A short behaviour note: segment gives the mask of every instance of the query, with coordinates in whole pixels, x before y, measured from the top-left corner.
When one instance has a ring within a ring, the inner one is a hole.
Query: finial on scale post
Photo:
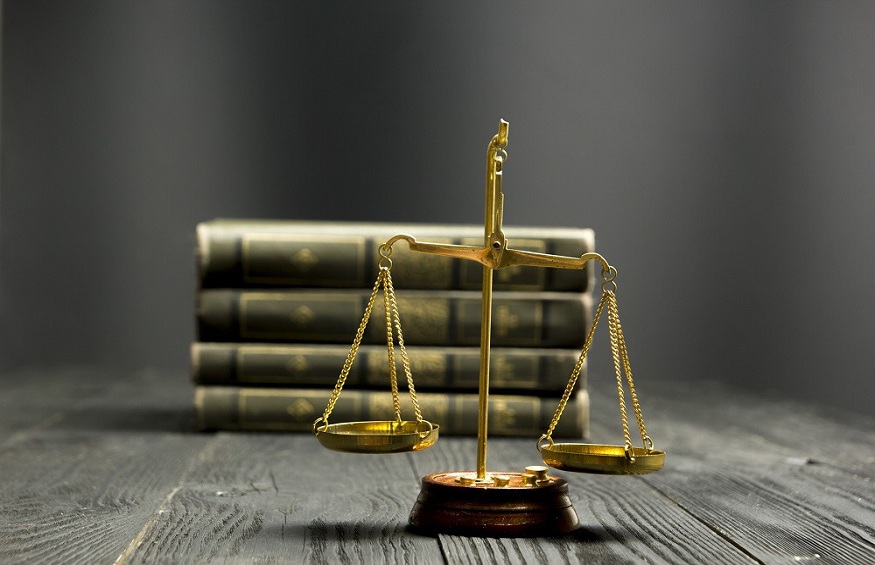
[[[500,118],[497,134],[493,136],[487,149],[486,164],[486,195],[484,228],[485,226],[485,245],[491,256],[491,267],[494,268],[501,263],[502,255],[507,245],[502,228],[503,218],[503,194],[502,190],[503,164],[507,158],[507,153],[505,149],[508,143],[508,135],[509,123]]]
[[[508,135],[509,123],[503,119],[499,119],[498,133],[494,137],[492,143],[496,145],[499,148],[503,149],[507,145],[508,139]]]

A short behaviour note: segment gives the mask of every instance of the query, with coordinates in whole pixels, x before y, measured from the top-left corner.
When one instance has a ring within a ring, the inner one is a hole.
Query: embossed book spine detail
[[[197,227],[199,282],[202,288],[243,287],[312,287],[361,288],[369,286],[376,276],[377,248],[389,237],[397,233],[412,232],[433,242],[468,245],[482,243],[482,226],[425,224],[419,225],[342,222],[327,223],[300,221],[212,220]],[[481,285],[480,265],[399,249],[393,257],[396,267],[393,274],[397,288],[448,290],[479,290]],[[495,290],[585,292],[592,288],[593,270],[589,266],[583,275],[579,272],[512,267],[496,272]],[[576,257],[594,250],[593,230],[566,228],[523,228],[508,228],[507,235],[517,249]]]
[[[322,411],[326,396],[325,389],[271,389],[242,387],[196,386],[196,409],[198,426],[203,430],[277,431],[295,432],[311,431],[313,421]],[[490,433],[500,436],[533,436],[548,426],[555,407],[555,399],[523,395],[496,395],[490,397]],[[476,435],[477,395],[470,393],[450,394],[433,392],[418,394],[422,410],[432,414],[434,423],[440,425],[442,433],[453,435]],[[339,400],[333,413],[337,421],[360,421],[392,419],[392,399],[382,391],[349,390]],[[566,408],[569,412],[554,433],[558,437],[580,437],[588,434],[588,393],[584,390],[573,397]],[[410,410],[410,406],[403,406],[403,410]]]
[[[341,343],[354,333],[368,295],[366,290],[348,290],[246,291],[230,289],[201,290],[198,297],[198,336],[200,341],[263,342],[276,341]],[[589,294],[564,293],[497,293],[494,304],[493,339],[494,346],[545,347],[577,347],[583,340],[590,322],[591,298]],[[480,336],[480,295],[464,291],[446,292],[408,291],[397,298],[405,326],[405,338],[410,345],[478,345]],[[371,325],[365,335],[365,343],[375,344],[384,339],[377,325]]]
[[[197,384],[208,385],[280,386],[297,387],[331,387],[348,353],[346,345],[314,344],[193,343],[191,349],[192,380]],[[557,348],[496,348],[492,354],[491,387],[496,392],[523,392],[545,396],[562,393],[579,354],[578,350]],[[479,375],[479,350],[475,348],[414,346],[409,349],[411,363],[418,389],[434,390],[477,391]],[[359,349],[359,362],[354,366],[347,382],[355,386],[381,388],[385,386],[388,364],[385,347],[370,345]]]

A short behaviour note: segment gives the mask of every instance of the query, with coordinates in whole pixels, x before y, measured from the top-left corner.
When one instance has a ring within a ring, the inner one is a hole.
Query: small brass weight
[[[410,515],[410,525],[425,532],[496,537],[555,535],[575,530],[580,523],[568,495],[567,481],[549,474],[546,465],[531,465],[521,472],[486,472],[493,271],[512,266],[581,269],[591,260],[602,264],[602,295],[580,355],[546,433],[536,441],[544,464],[564,471],[609,474],[646,474],[661,469],[666,453],[655,449],[647,432],[634,383],[616,298],[616,270],[598,253],[588,253],[576,258],[510,249],[502,230],[503,205],[502,178],[508,139],[508,122],[502,120],[487,147],[486,174],[485,238],[483,247],[418,242],[411,235],[397,234],[380,246],[380,270],[352,347],[322,416],[315,421],[312,430],[323,446],[334,450],[362,453],[387,453],[423,450],[438,441],[439,426],[426,420],[420,410],[404,342],[391,274],[393,244],[403,240],[412,251],[480,262],[483,266],[477,452],[476,471],[440,472],[423,477],[420,493]],[[624,439],[624,445],[553,442],[552,434],[573,391],[602,315],[606,309]],[[342,391],[373,308],[378,291],[383,290],[390,384],[395,420],[329,424],[329,417]],[[395,352],[396,337],[416,419],[402,420],[396,371]],[[642,445],[635,447],[630,436],[624,390],[627,385]]]

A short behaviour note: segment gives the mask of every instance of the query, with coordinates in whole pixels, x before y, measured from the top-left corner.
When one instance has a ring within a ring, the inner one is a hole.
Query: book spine
[[[331,391],[310,389],[273,389],[238,387],[199,386],[195,390],[195,403],[198,426],[204,430],[311,432],[314,419],[321,416]],[[557,405],[557,400],[521,395],[491,395],[489,409],[489,436],[511,436],[536,437],[546,432]],[[476,394],[454,393],[419,393],[417,397],[425,419],[440,425],[440,433],[444,435],[476,435],[478,399]],[[388,391],[349,390],[342,393],[329,420],[333,423],[352,421],[393,420],[392,396]],[[582,388],[569,402],[554,432],[553,437],[587,437],[589,408],[587,391]],[[408,394],[401,394],[402,414],[410,416],[413,412]]]
[[[378,247],[390,237],[403,232],[410,232],[421,241],[479,246],[483,244],[482,226],[402,226],[358,224],[315,224],[311,222],[235,222],[226,220],[202,223],[197,228],[197,244],[199,284],[202,288],[289,287],[365,288],[371,285],[377,274]],[[403,243],[393,249],[393,278],[397,288],[448,290],[476,290],[481,288],[482,267],[476,263],[410,251]],[[594,268],[590,263],[583,271],[560,269],[537,269],[512,267],[496,272],[494,290],[560,291],[584,292],[592,288]],[[507,235],[514,249],[574,257],[594,251],[594,233],[589,229],[531,228],[520,231],[520,237],[514,238],[512,230]]]
[[[349,345],[301,344],[197,343],[191,345],[191,376],[195,384],[203,385],[297,387],[323,387],[327,389],[333,386],[349,352]],[[493,348],[491,354],[490,389],[498,393],[525,393],[539,395],[562,394],[580,351],[571,349],[509,348]],[[407,348],[417,391],[477,391],[479,383],[480,348],[450,348],[414,346]],[[365,345],[360,348],[346,382],[350,385],[384,389],[389,384],[387,351],[385,346]],[[585,384],[586,369],[584,365],[581,378]]]
[[[208,289],[199,291],[197,308],[198,342],[256,342],[351,343],[370,295],[367,289],[321,290],[250,291],[235,289]],[[580,347],[591,322],[591,295],[587,293],[508,293],[494,293],[492,343],[494,347]],[[473,291],[408,291],[396,294],[405,340],[408,345],[437,345],[476,346],[480,343],[481,294]],[[371,322],[364,336],[364,343],[377,344],[385,342],[385,325]],[[379,295],[372,315],[381,319],[383,308]]]

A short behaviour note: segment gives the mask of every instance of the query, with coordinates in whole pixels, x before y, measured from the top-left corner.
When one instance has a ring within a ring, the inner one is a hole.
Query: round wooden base
[[[578,517],[570,501],[566,480],[551,476],[534,484],[526,474],[511,472],[489,474],[500,479],[489,484],[464,484],[459,479],[470,477],[472,472],[446,472],[423,476],[421,491],[410,515],[410,523],[413,528],[424,532],[487,537],[515,537],[560,535],[574,530],[579,526]],[[503,483],[508,479],[506,486],[494,486]]]

